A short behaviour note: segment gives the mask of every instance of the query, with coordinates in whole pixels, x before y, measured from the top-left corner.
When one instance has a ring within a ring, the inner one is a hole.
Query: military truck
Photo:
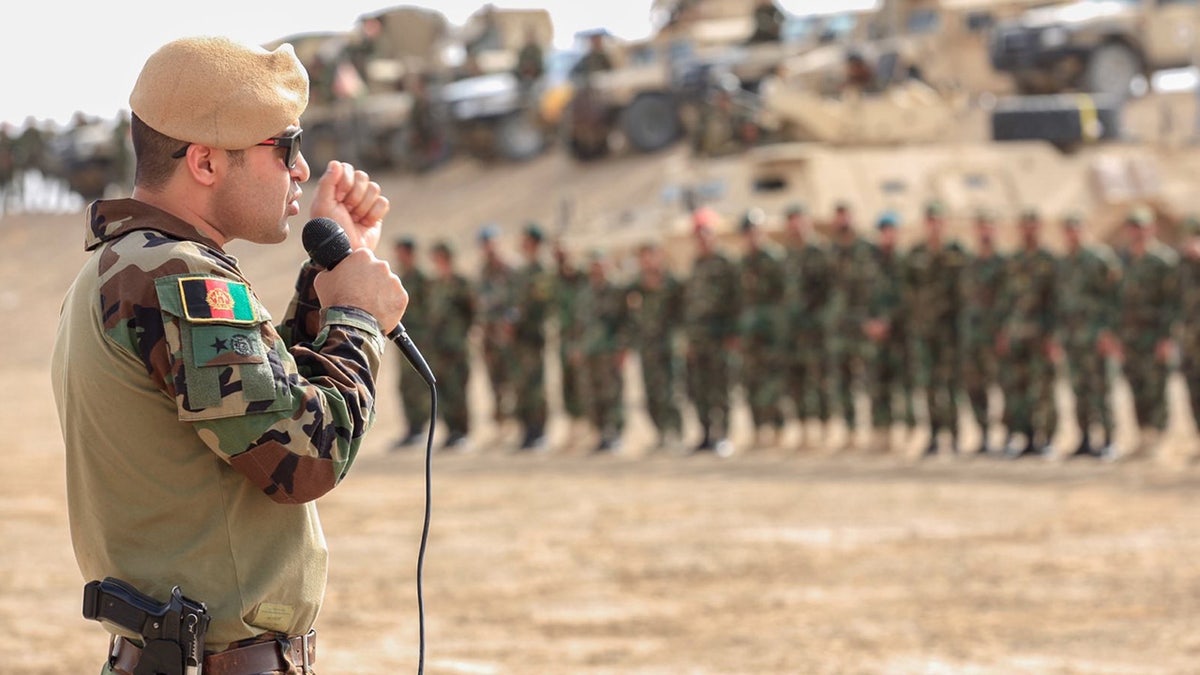
[[[458,145],[477,157],[487,159],[498,157],[512,161],[521,161],[533,158],[542,152],[552,134],[552,124],[542,116],[538,103],[547,87],[547,78],[523,86],[515,73],[519,51],[532,37],[546,56],[550,54],[553,41],[553,27],[549,13],[543,9],[503,9],[487,6],[469,18],[459,38],[465,49],[464,62],[459,69],[463,76],[441,88],[440,100],[450,119]]]
[[[1145,90],[1151,74],[1159,70],[1193,65],[1196,46],[1195,36],[1200,18],[1200,8],[1194,0],[1080,0],[1065,5],[1030,10],[1019,17],[996,25],[990,44],[991,62],[997,70],[1010,74],[1022,93],[1055,93],[1074,90],[1126,97],[1137,90]]]

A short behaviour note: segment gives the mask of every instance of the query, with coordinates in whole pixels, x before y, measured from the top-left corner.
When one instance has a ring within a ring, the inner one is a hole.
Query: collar
[[[103,244],[137,230],[152,230],[175,239],[195,242],[224,255],[222,248],[215,242],[184,221],[154,206],[129,198],[110,200],[98,200],[89,205],[86,216],[85,250],[91,251]]]

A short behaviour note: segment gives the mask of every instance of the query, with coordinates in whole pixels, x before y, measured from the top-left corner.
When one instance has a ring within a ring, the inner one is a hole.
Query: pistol
[[[83,617],[92,620],[105,621],[142,636],[145,645],[134,675],[202,675],[205,636],[210,620],[205,604],[185,597],[178,586],[173,587],[170,599],[162,603],[141,592],[127,582],[108,576],[102,581],[91,581],[84,586]]]

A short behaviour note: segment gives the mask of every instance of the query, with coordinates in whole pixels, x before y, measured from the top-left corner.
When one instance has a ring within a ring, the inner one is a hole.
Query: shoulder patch
[[[194,323],[216,322],[242,324],[253,324],[259,321],[255,304],[252,300],[248,288],[244,283],[225,280],[213,277],[180,277],[178,284],[184,315],[187,320]]]

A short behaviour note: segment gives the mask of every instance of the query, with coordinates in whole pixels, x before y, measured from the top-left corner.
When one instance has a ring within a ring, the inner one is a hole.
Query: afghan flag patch
[[[257,313],[247,286],[243,283],[208,277],[191,277],[178,279],[185,317],[191,322],[257,323]]]

